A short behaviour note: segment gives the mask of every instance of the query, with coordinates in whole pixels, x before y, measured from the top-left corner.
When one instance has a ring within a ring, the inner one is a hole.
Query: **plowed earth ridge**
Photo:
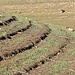
[[[0,22],[0,26],[7,26],[12,22],[17,21],[17,18],[14,16],[12,16],[12,17],[6,20]]]
[[[33,25],[29,24],[31,25],[27,25],[26,27],[16,31],[11,33],[12,34],[8,34],[4,36],[1,36],[0,39],[1,40],[11,39],[12,37],[16,35],[20,32],[21,33],[25,31],[31,27]]]
[[[40,67],[46,63],[51,61],[50,60],[59,54],[63,53],[64,49],[66,48],[69,43],[68,39],[64,38],[65,41],[60,44],[57,51],[56,51],[52,53],[47,54],[47,56],[46,56],[41,60],[34,63],[26,68],[25,66],[23,69],[23,70],[16,73],[13,75],[23,75],[26,74],[24,75],[31,74],[31,70],[32,71],[39,67],[40,65]]]
[[[51,29],[50,29],[45,25],[42,30],[38,33],[37,33],[34,35],[32,36],[34,37],[30,36],[32,38],[29,38],[25,41],[20,44],[21,45],[14,46],[12,49],[11,47],[6,49],[7,50],[5,50],[1,52],[0,53],[0,61],[4,60],[5,59],[10,56],[15,55],[19,53],[23,53],[21,52],[32,49],[34,46],[40,42],[42,41],[40,40],[44,40],[48,35],[51,31]],[[26,46],[23,46],[24,45]]]

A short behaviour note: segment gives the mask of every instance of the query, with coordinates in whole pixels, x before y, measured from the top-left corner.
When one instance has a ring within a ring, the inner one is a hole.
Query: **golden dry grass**
[[[75,1],[73,0],[60,0],[62,1],[56,0],[51,1],[53,0],[42,0],[38,1],[40,0],[35,1],[37,0],[30,1],[28,2],[27,0],[23,1],[25,0],[16,0],[10,1],[12,0],[7,0],[5,1],[7,2],[3,3],[4,0],[0,1],[1,2],[2,2],[0,6],[1,8],[0,7],[0,12],[9,13],[22,15],[26,17],[41,21],[41,22],[48,23],[52,23],[58,25],[70,27],[75,29],[74,21],[75,19],[75,15],[74,17],[75,13],[75,9],[74,11],[75,7]],[[61,10],[62,9],[66,10],[65,11],[65,13],[62,13]]]

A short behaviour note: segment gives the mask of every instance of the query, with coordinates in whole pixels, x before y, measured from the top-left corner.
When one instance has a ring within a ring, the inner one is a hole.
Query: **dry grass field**
[[[11,0],[13,1],[9,0],[5,0],[7,1],[3,0],[1,1],[0,2],[0,11],[6,13],[10,12],[8,13],[19,14],[27,17],[38,20],[45,23],[45,22],[50,23],[54,23],[52,24],[59,25],[69,27],[75,28],[74,22],[75,18],[75,1],[73,0]],[[62,11],[62,9],[65,10],[65,13],[62,13],[61,9]]]

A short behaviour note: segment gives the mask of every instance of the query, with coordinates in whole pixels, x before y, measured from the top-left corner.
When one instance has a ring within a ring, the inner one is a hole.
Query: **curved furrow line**
[[[0,26],[8,26],[9,24],[10,23],[14,21],[17,21],[17,18],[14,16],[12,16],[12,17],[4,21],[0,21]]]
[[[31,65],[26,68],[26,67],[22,69],[24,70],[20,71],[19,71],[13,75],[21,75],[26,74],[30,74],[30,72],[34,70],[40,66],[44,65],[45,63],[50,62],[51,59],[58,55],[58,54],[63,52],[64,48],[66,48],[68,44],[68,43],[67,39],[64,43],[63,41],[62,43],[58,49],[58,50],[53,53],[48,54],[46,57],[41,60],[37,62],[33,63],[33,65]]]
[[[6,36],[2,36],[1,35],[0,40],[4,41],[3,40],[9,39],[13,39],[11,38],[16,35],[20,32],[21,33],[25,31],[31,27],[33,25],[31,24],[27,25],[26,27],[16,31],[10,34],[4,35]]]
[[[22,43],[21,42],[21,47],[20,45],[16,46],[15,45],[12,50],[12,46],[11,48],[9,48],[6,50],[2,52],[0,52],[0,61],[1,61],[7,58],[8,57],[9,57],[13,55],[18,55],[16,54],[21,53],[27,50],[29,50],[33,48],[34,47],[36,46],[34,45],[40,44],[38,43],[42,41],[40,40],[43,40],[50,34],[51,30],[52,29],[50,29],[46,26],[44,27],[43,28],[40,32],[35,34],[35,36],[34,34],[32,38],[32,36],[28,39]]]

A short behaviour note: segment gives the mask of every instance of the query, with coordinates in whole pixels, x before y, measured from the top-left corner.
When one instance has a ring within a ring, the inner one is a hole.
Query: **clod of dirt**
[[[4,60],[3,59],[0,55],[0,61]]]
[[[0,40],[6,40],[6,37],[2,36],[1,38],[0,36]]]
[[[31,23],[30,19],[29,22],[30,23]]]
[[[64,13],[66,11],[62,9],[61,8],[61,12]]]
[[[35,64],[31,67],[36,68],[38,67],[38,66],[37,62],[36,64]]]
[[[0,22],[0,26],[4,25],[3,24],[1,20]]]
[[[43,64],[45,64],[45,60],[43,60],[39,61]]]

